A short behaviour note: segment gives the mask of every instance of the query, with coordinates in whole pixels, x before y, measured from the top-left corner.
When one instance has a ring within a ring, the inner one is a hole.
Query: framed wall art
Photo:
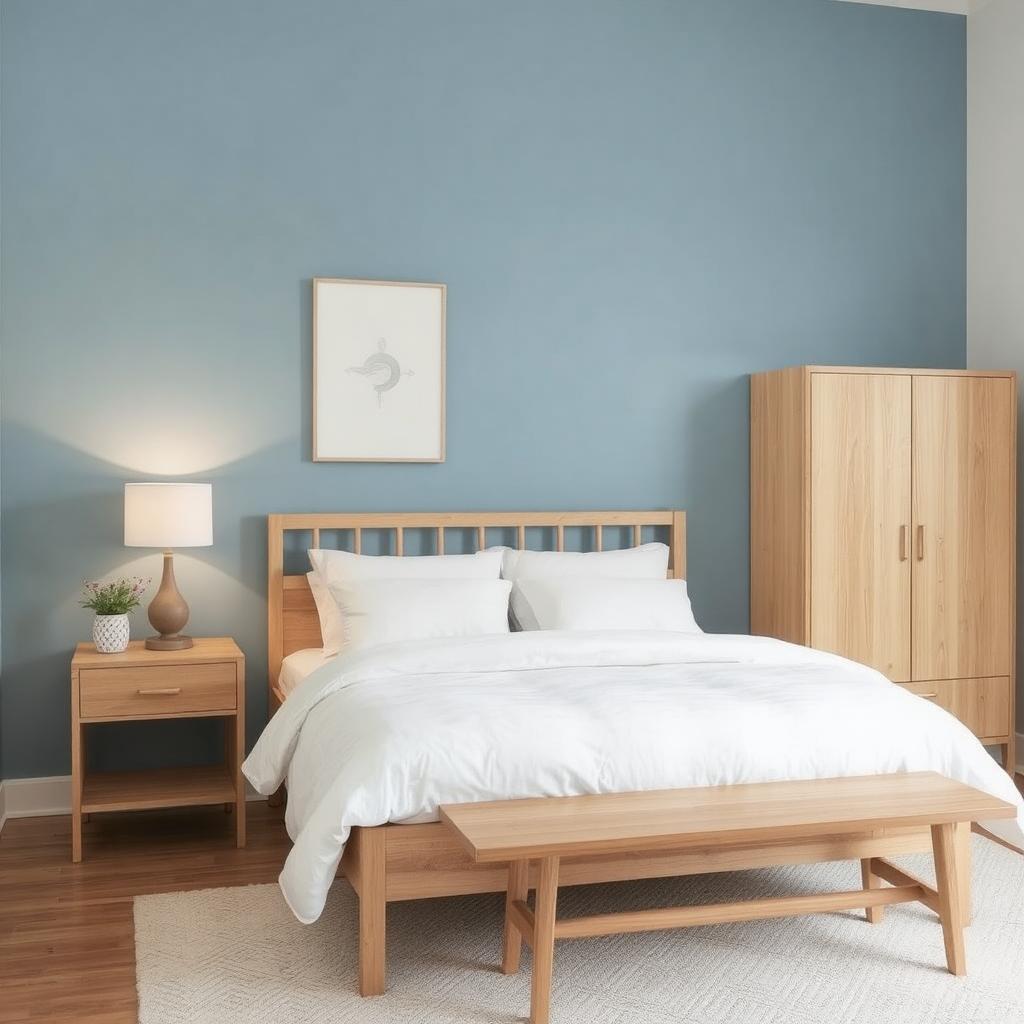
[[[314,278],[313,287],[313,461],[443,462],[445,457],[445,338],[446,288],[445,284]]]

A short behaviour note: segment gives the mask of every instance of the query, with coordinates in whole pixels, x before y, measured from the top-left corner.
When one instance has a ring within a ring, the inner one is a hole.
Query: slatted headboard
[[[565,551],[566,529],[586,532],[591,541],[589,550],[604,550],[605,528],[628,532],[629,543],[614,547],[630,547],[655,539],[666,540],[670,548],[670,578],[686,578],[685,511],[643,511],[549,512],[274,514],[268,516],[268,640],[269,710],[272,714],[281,701],[276,689],[282,658],[297,650],[322,646],[318,616],[305,574],[309,567],[304,549],[321,546],[321,532],[346,533],[353,541],[349,549],[361,553],[365,532],[387,533],[391,541],[388,553],[406,555],[406,532],[433,534],[433,549],[427,553],[445,553],[446,530],[469,532],[473,538],[472,551],[499,543],[523,549],[528,546],[527,530],[541,529],[543,537],[553,541],[545,549]],[[292,534],[305,534],[298,563],[286,572],[287,539]],[[501,531],[504,536],[488,538],[488,530]]]

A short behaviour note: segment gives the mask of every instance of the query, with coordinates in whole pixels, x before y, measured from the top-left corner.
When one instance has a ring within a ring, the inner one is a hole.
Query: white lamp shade
[[[124,504],[124,545],[169,549],[173,548],[207,546],[212,545],[212,488],[210,484],[192,483],[155,482],[153,483],[125,483]]]

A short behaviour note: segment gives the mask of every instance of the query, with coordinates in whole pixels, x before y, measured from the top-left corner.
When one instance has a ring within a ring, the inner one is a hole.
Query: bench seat
[[[439,815],[477,863],[509,863],[502,967],[506,974],[518,970],[523,939],[534,951],[531,1003],[531,1024],[548,1024],[554,940],[865,908],[872,923],[879,922],[883,906],[918,900],[936,911],[942,924],[948,971],[959,976],[966,971],[962,930],[965,923],[970,822],[1016,816],[1013,805],[936,773],[924,772],[558,798],[539,798],[441,806]],[[669,850],[728,848],[751,843],[915,827],[930,827],[937,880],[935,889],[880,857],[862,861],[862,890],[687,907],[641,910],[558,920],[556,914],[560,859]],[[527,904],[531,860],[538,862],[535,907]]]

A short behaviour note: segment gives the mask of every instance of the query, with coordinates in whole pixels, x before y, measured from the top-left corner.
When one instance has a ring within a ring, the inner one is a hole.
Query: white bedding
[[[1012,782],[969,731],[951,715],[860,665],[829,654],[761,637],[621,631],[600,633],[543,631],[467,639],[403,642],[334,657],[303,680],[268,725],[242,769],[259,793],[270,794],[288,777],[287,829],[294,842],[279,881],[295,917],[308,924],[319,917],[351,827],[435,820],[439,803],[533,796],[567,795],[933,769],[1017,804],[1018,819],[986,824],[991,831],[1024,849],[1024,805]]]
[[[328,661],[333,656],[326,654],[323,648],[310,648],[297,651],[285,657],[282,661],[278,681],[279,689],[287,696],[309,675]]]

